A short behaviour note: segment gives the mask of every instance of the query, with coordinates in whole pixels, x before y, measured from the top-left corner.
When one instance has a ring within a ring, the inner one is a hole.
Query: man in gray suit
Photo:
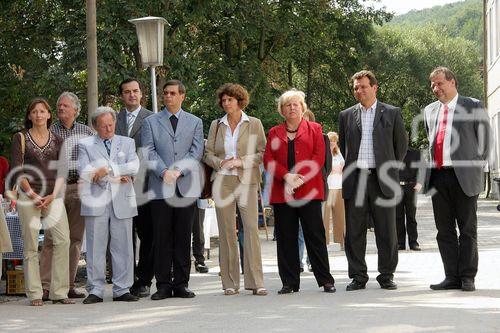
[[[488,155],[490,143],[490,129],[487,114],[479,100],[458,95],[458,81],[452,71],[445,67],[438,67],[430,74],[431,88],[438,100],[424,108],[425,126],[428,136],[432,169],[427,175],[425,185],[427,193],[431,187],[436,191],[432,197],[438,244],[445,271],[445,280],[429,287],[434,290],[461,289],[465,291],[475,291],[475,281],[478,265],[477,230],[477,198],[482,189],[482,171]],[[460,233],[458,237],[456,230],[457,225]]]
[[[99,107],[91,116],[92,124],[98,134],[80,140],[78,148],[78,170],[82,182],[79,189],[82,203],[81,214],[85,216],[87,259],[87,289],[89,296],[84,300],[84,304],[98,303],[103,301],[105,282],[105,262],[108,239],[110,248],[113,273],[113,301],[136,301],[140,298],[130,294],[129,289],[132,285],[133,281],[132,219],[137,213],[135,193],[131,179],[136,175],[139,169],[139,160],[135,150],[134,140],[123,136],[115,135],[116,113],[111,107]]]
[[[401,113],[399,108],[378,101],[376,95],[378,85],[374,74],[369,71],[360,71],[352,76],[355,99],[360,103],[341,112],[339,116],[339,147],[345,160],[342,189],[345,207],[346,219],[345,249],[348,262],[349,277],[353,279],[345,290],[350,291],[364,289],[368,279],[365,257],[366,247],[367,223],[370,217],[373,218],[378,254],[378,267],[379,273],[377,280],[383,289],[397,289],[397,285],[393,282],[393,276],[398,260],[398,251],[395,208],[398,196],[402,197],[399,182],[398,162],[402,162],[407,150],[407,138]]]
[[[142,141],[146,151],[150,171],[149,182],[149,191],[154,233],[154,254],[155,276],[157,283],[157,292],[151,296],[152,301],[172,297],[191,298],[196,295],[188,289],[190,269],[190,243],[192,227],[196,211],[196,200],[201,194],[201,179],[202,171],[200,163],[204,151],[203,128],[201,119],[183,110],[182,103],[185,97],[185,88],[181,81],[175,80],[168,80],[163,87],[163,100],[166,107],[159,113],[149,117],[144,120],[142,131]]]
[[[134,283],[130,290],[133,295],[141,297],[149,296],[150,292],[150,287],[154,274],[154,265],[152,248],[153,242],[153,235],[152,224],[149,201],[147,197],[147,163],[141,161],[141,164],[138,175],[134,181],[134,186],[136,193],[138,211],[138,215],[133,218],[134,279]],[[125,107],[118,113],[115,133],[118,135],[127,136],[134,139],[140,160],[143,155],[141,152],[142,147],[141,138],[141,130],[143,121],[154,113],[141,106],[142,93],[141,84],[136,78],[128,78],[120,83],[119,88],[120,97]],[[136,234],[140,240],[139,253],[139,260],[137,266],[135,258],[136,248]]]

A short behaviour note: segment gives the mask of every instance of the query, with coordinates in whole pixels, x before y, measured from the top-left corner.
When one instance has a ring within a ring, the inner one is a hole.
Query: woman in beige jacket
[[[249,99],[248,93],[240,84],[226,83],[217,90],[218,105],[225,111],[226,115],[220,119],[214,120],[210,126],[204,159],[205,163],[214,169],[211,178],[213,182],[212,192],[215,203],[219,230],[220,250],[220,266],[223,290],[225,295],[233,295],[239,292],[240,283],[239,260],[236,232],[236,204],[238,206],[243,224],[244,234],[244,286],[246,290],[252,290],[254,295],[267,295],[267,291],[264,287],[260,243],[258,233],[258,191],[261,180],[259,165],[261,164],[266,143],[265,133],[261,121],[256,118],[246,115],[242,110],[248,105]]]

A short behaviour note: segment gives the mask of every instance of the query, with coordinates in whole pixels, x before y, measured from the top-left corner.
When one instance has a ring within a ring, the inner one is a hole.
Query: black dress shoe
[[[358,280],[353,279],[351,283],[346,287],[346,291],[353,291],[363,289],[367,288],[366,287],[366,283],[362,283],[357,281]]]
[[[173,297],[172,296],[172,290],[170,289],[159,289],[158,291],[154,293],[151,297],[151,300],[160,300]]]
[[[397,285],[390,279],[385,280],[379,281],[380,287],[383,289],[391,290],[395,290],[397,289]]]
[[[406,247],[403,245],[398,245],[398,250],[406,250]]]
[[[195,270],[200,273],[208,273],[209,271],[208,267],[203,263],[195,262]]]
[[[475,291],[475,284],[473,279],[462,279],[462,284],[461,289],[464,291]]]
[[[133,286],[130,288],[130,292],[131,294],[140,298],[146,297],[150,295],[150,287],[146,286]]]
[[[103,299],[93,294],[89,294],[89,296],[88,297],[84,299],[83,304],[89,304],[102,303],[103,301]]]
[[[72,288],[68,291],[68,298],[73,299],[85,298],[86,296],[85,294],[77,291],[76,289]]]
[[[414,244],[416,245],[410,245],[410,250],[415,251],[421,251],[421,249],[418,244]]]
[[[324,292],[328,293],[332,293],[336,292],[336,289],[333,283],[328,283],[323,286]]]
[[[294,292],[298,292],[299,290],[299,288],[295,288],[288,286],[283,286],[278,292],[278,294],[282,295],[283,294],[289,294]]]
[[[114,297],[113,300],[114,301],[132,302],[138,301],[139,299],[139,297],[135,296],[130,293],[126,293],[118,297]]]
[[[444,290],[457,289],[461,289],[462,287],[461,283],[458,281],[447,278],[446,277],[443,281],[437,284],[432,284],[430,285],[430,289],[435,290]]]
[[[193,298],[195,297],[195,293],[190,290],[186,287],[180,287],[173,290],[173,297],[182,298]]]
[[[302,273],[304,272],[304,268],[302,267],[300,267],[299,272]]]

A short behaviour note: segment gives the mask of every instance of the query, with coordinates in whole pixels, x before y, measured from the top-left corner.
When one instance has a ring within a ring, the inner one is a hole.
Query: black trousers
[[[154,269],[156,281],[157,290],[173,289],[181,287],[187,287],[189,281],[191,262],[190,256],[191,252],[191,239],[192,227],[196,210],[196,200],[189,198],[182,199],[176,198],[177,203],[184,201],[184,206],[181,207],[175,206],[167,199],[152,200],[150,203],[153,224],[154,240]]]
[[[346,217],[345,251],[348,262],[348,269],[349,277],[356,280],[361,283],[366,283],[369,278],[367,272],[367,267],[365,259],[366,249],[367,223],[370,215],[373,219],[375,236],[378,253],[378,270],[380,274],[377,278],[378,282],[392,279],[398,263],[398,254],[396,228],[395,213],[395,206],[384,207],[376,203],[377,198],[387,199],[381,191],[378,178],[375,172],[371,172],[366,179],[366,190],[361,193],[361,205],[356,207],[356,200],[357,192],[354,197],[344,200]],[[358,185],[363,178],[360,171],[355,171],[358,173],[356,184],[358,192],[363,188]]]
[[[149,202],[138,207],[138,215],[133,218],[133,238],[134,260],[134,284],[137,286],[150,286],[154,275],[154,263],[153,240],[153,224],[151,216],[151,210]],[[139,249],[139,259],[136,265],[136,238],[139,238],[140,242]]]
[[[204,264],[205,259],[204,256],[204,244],[205,242],[203,229],[203,224],[205,216],[205,210],[200,208],[196,207],[196,212],[194,215],[194,221],[192,229],[192,247],[193,257],[195,258],[195,262],[202,264]]]
[[[300,288],[300,269],[298,245],[298,239],[299,219],[302,226],[306,247],[317,283],[320,287],[328,283],[334,283],[334,279],[330,273],[324,226],[322,220],[321,201],[317,200],[313,200],[299,207],[292,207],[286,203],[274,204],[273,205],[277,238],[277,251],[279,275],[284,286],[288,286],[294,288]]]
[[[414,189],[415,183],[409,183],[411,184],[400,185],[403,192],[403,196],[401,201],[396,208],[396,221],[397,231],[398,245],[402,247],[406,247],[406,233],[408,236],[408,243],[410,247],[419,245],[417,241],[418,235],[416,217],[416,193]]]
[[[431,174],[430,185],[436,189],[437,193],[433,195],[432,200],[437,234],[436,238],[443,263],[446,277],[453,279],[474,278],[477,272],[478,266],[477,225],[477,196],[468,197],[463,191],[453,170],[454,169],[446,169],[436,170],[434,169]],[[457,224],[460,233],[458,237],[456,229]]]

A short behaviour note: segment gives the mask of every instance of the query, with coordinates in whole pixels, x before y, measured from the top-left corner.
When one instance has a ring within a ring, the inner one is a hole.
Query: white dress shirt
[[[362,135],[359,149],[358,154],[357,167],[362,169],[375,168],[376,166],[373,144],[373,124],[375,116],[377,105],[377,99],[372,106],[366,109],[360,104],[362,129]]]
[[[233,133],[232,132],[228,120],[227,113],[224,117],[220,119],[219,123],[224,123],[227,127],[224,139],[225,158],[223,159],[237,158],[237,144],[239,133],[240,128],[242,123],[245,121],[250,122],[248,117],[242,110],[242,116]],[[227,170],[229,169],[220,169],[218,173],[225,175],[238,175],[237,169]]]

